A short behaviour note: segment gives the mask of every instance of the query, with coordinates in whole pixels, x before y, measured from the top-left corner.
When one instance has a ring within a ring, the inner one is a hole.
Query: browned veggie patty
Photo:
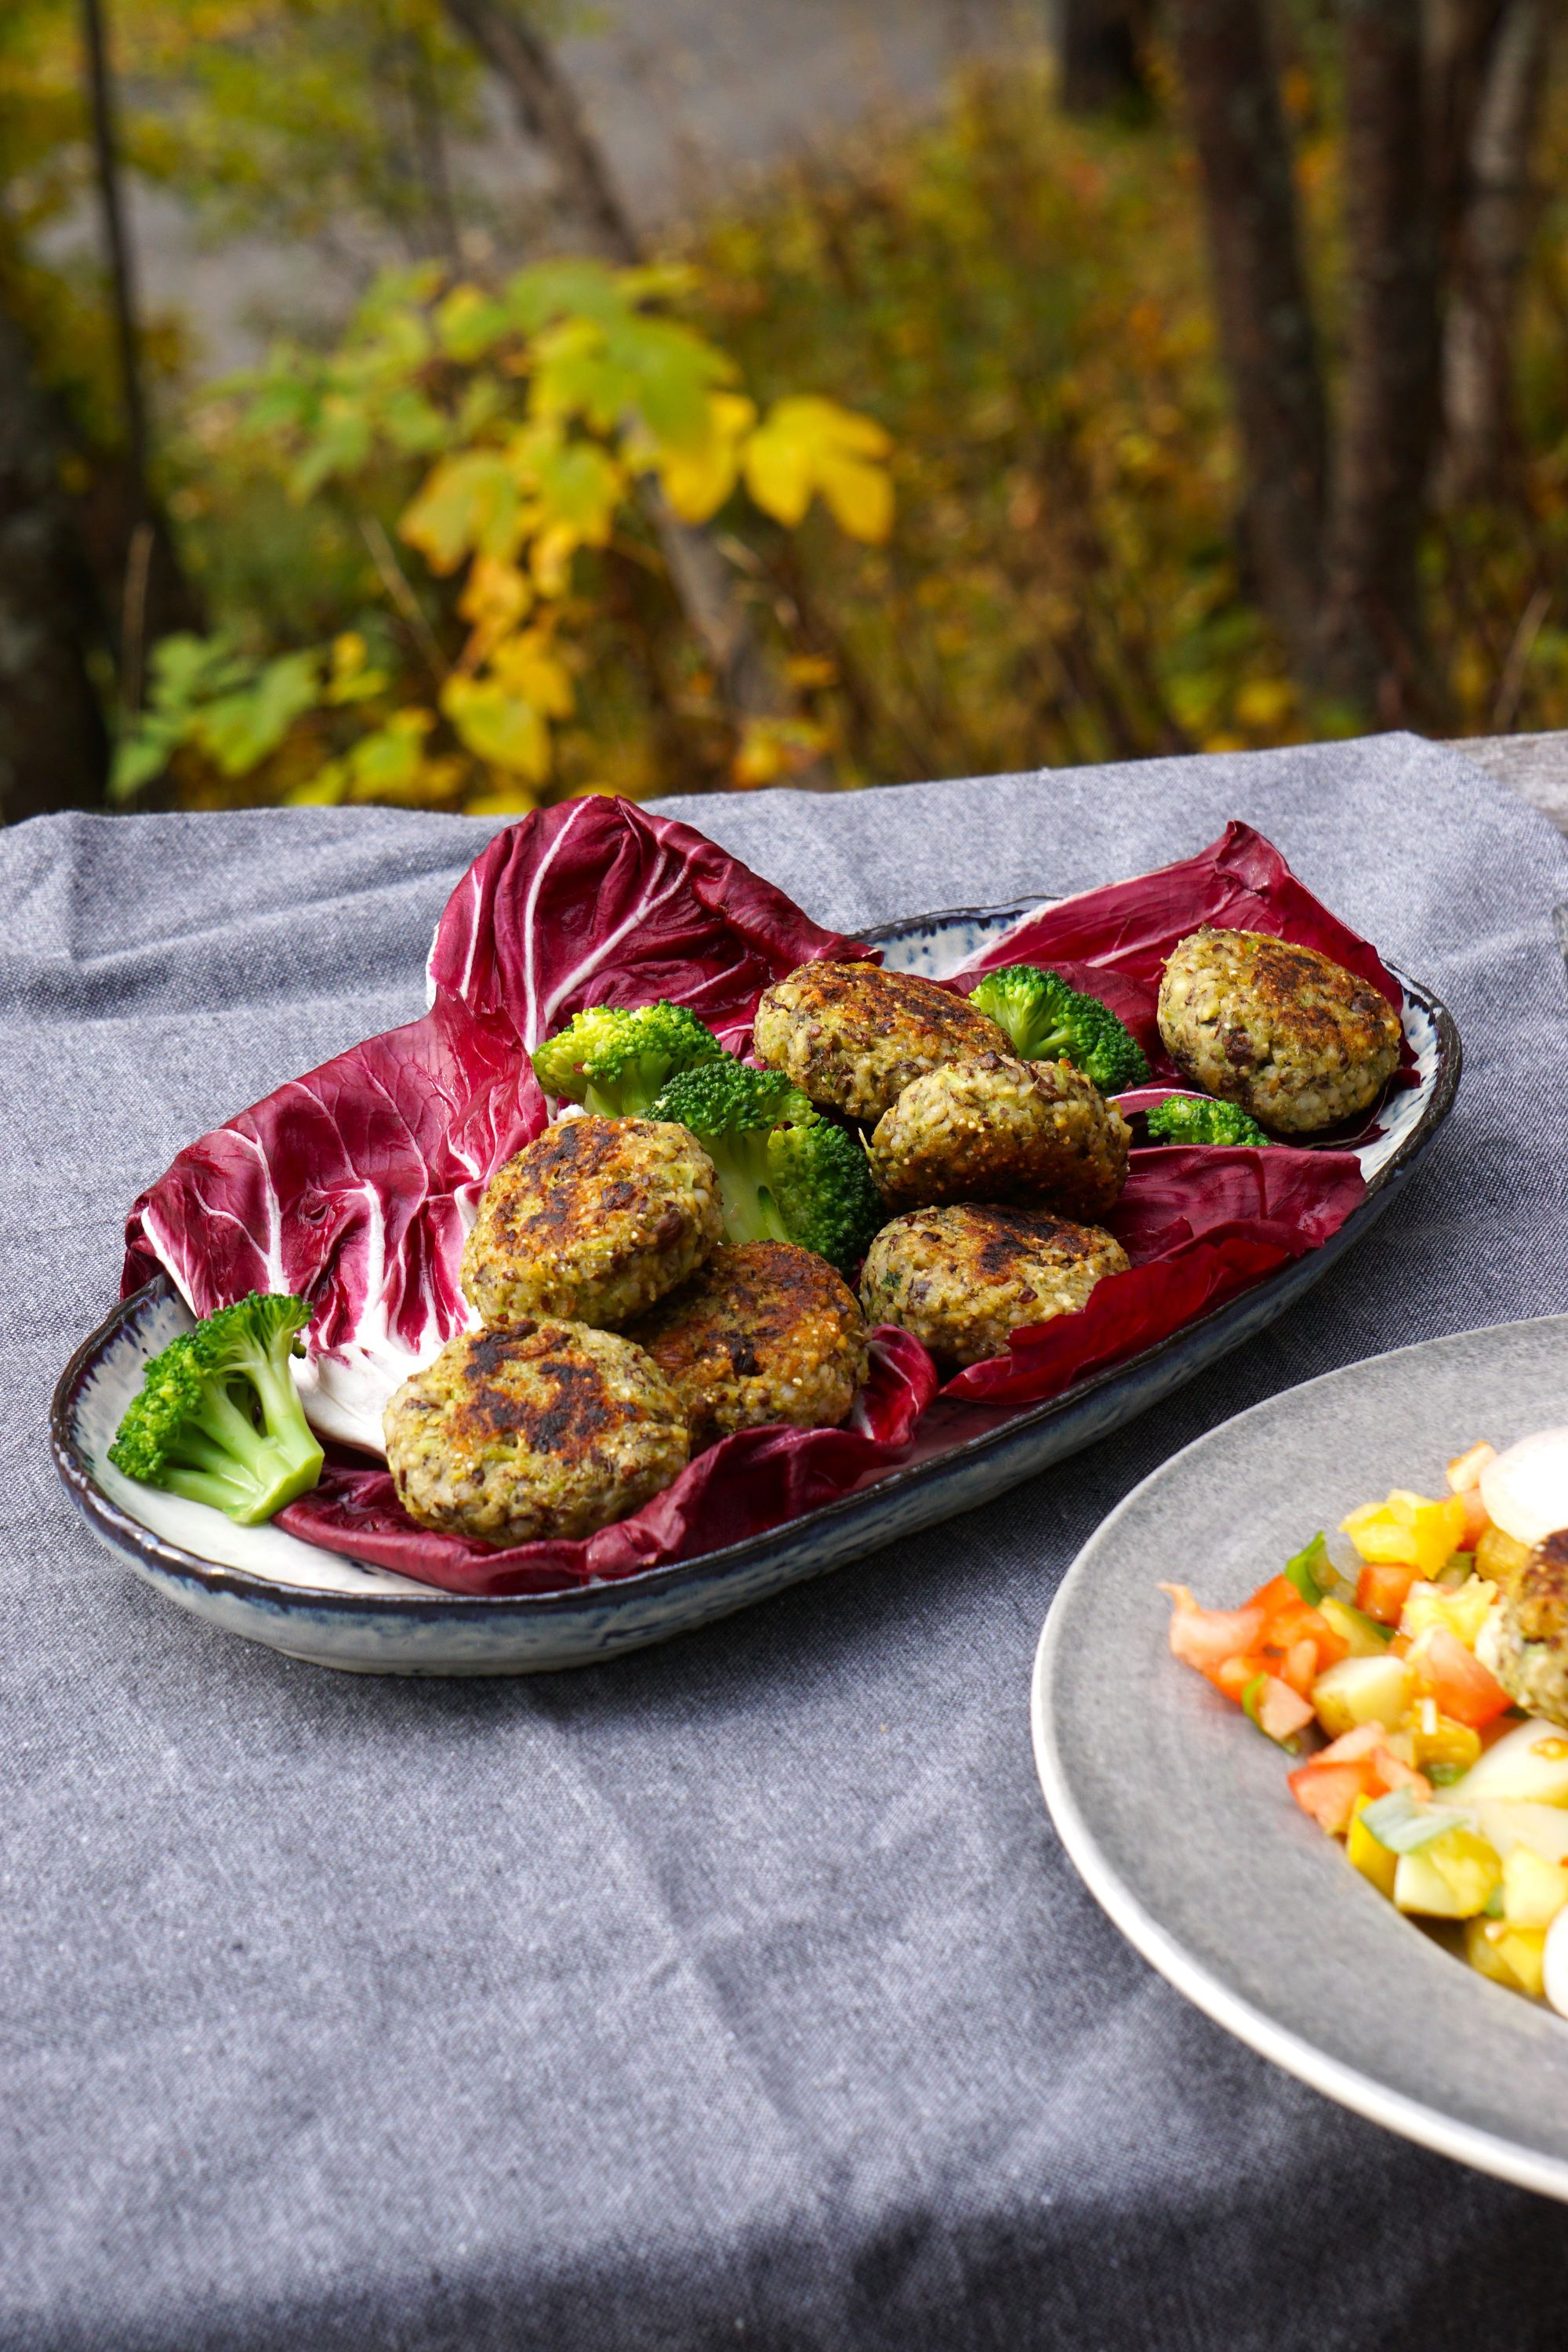
[[[1517,1564],[1503,1568],[1494,1559],[1490,1564],[1500,1579],[1500,1595],[1477,1643],[1478,1654],[1519,1706],[1568,1727],[1568,1529],[1549,1535]]]
[[[1211,1095],[1240,1104],[1266,1127],[1283,1134],[1316,1132],[1363,1112],[1373,1104],[1397,1065],[1402,1039],[1400,1017],[1380,991],[1314,950],[1257,933],[1205,928],[1180,942],[1165,964],[1158,1003],[1158,1023],[1167,1051],[1184,1076]]]
[[[963,1055],[1010,1050],[1004,1031],[963,997],[914,975],[885,971],[870,964],[823,962],[806,964],[763,993],[752,1027],[756,1058],[783,1070],[810,1099],[868,1123],[878,1119],[911,1079]]]
[[[1129,1262],[1120,1244],[1108,1233],[1037,1210],[965,1204],[916,1211],[884,1226],[872,1244],[862,1272],[861,1301],[868,1323],[891,1322],[911,1331],[937,1359],[965,1365],[1005,1353],[1011,1330],[1079,1310],[1102,1276],[1126,1271]]]
[[[384,1414],[387,1457],[400,1502],[419,1525],[504,1546],[545,1538],[578,1538],[626,1516],[674,1480],[689,1458],[685,1417],[676,1398],[644,1352],[624,1338],[568,1321],[522,1321],[506,1330],[458,1336],[395,1392]]]
[[[1107,1104],[1091,1082],[1066,1061],[1023,1061],[1007,1053],[988,1052],[951,1062],[911,1081],[879,1121],[869,1141],[873,1174],[890,1208],[957,1201],[1026,1202],[1090,1218],[1105,1215],[1120,1196],[1126,1179],[1131,1132],[1116,1106]]]
[[[837,1426],[850,1411],[866,1367],[866,1327],[853,1293],[823,1257],[788,1244],[760,1242],[718,1248],[692,1279],[640,1319],[629,1334],[647,1350],[687,1412],[693,1452],[738,1429],[782,1423],[803,1427]]]
[[[461,1261],[463,1290],[488,1326],[498,1328],[539,1315],[553,1315],[608,1328],[620,1326],[685,1279],[723,1235],[717,1171],[689,1130],[673,1123],[583,1116],[551,1127],[497,1172],[487,1189]]]

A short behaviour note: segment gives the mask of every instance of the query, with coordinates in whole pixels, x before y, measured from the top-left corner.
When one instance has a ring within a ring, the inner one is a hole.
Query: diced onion
[[[1568,1428],[1559,1427],[1536,1433],[1519,1442],[1487,1465],[1480,1478],[1480,1496],[1490,1520],[1514,1539],[1532,1549],[1551,1534],[1568,1528]]]

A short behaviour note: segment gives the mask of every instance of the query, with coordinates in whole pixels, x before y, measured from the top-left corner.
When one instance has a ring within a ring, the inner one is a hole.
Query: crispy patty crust
[[[963,1204],[921,1210],[900,1217],[882,1229],[870,1246],[861,1277],[861,1302],[868,1323],[891,1322],[911,1331],[938,1360],[965,1365],[1005,1353],[1011,1330],[1079,1310],[1101,1277],[1126,1270],[1129,1261],[1120,1244],[1108,1233],[1035,1209]]]
[[[627,1334],[645,1349],[686,1411],[693,1453],[738,1429],[781,1423],[805,1427],[834,1427],[846,1420],[866,1372],[866,1327],[854,1294],[825,1258],[792,1244],[766,1241],[718,1248],[690,1281],[661,1302]]]
[[[1478,1654],[1519,1706],[1568,1727],[1568,1529],[1550,1535],[1531,1551],[1521,1566],[1502,1576],[1498,1599],[1477,1643]]]
[[[822,961],[806,964],[764,992],[758,1004],[752,1032],[757,1058],[785,1072],[811,1100],[868,1124],[879,1118],[912,1078],[962,1055],[1010,1049],[1004,1031],[963,998],[927,980],[863,963]]]
[[[1257,933],[1204,928],[1180,942],[1165,964],[1159,997],[1157,1021],[1165,1047],[1183,1076],[1213,1096],[1237,1102],[1277,1134],[1310,1133],[1331,1127],[1371,1108],[1397,1065],[1403,1034],[1399,1015],[1379,990],[1316,950]]]
[[[689,1130],[672,1123],[582,1116],[552,1126],[498,1171],[487,1188],[462,1259],[462,1289],[487,1326],[498,1329],[539,1315],[561,1317],[606,1328],[616,1328],[688,1277],[723,1235],[717,1171]]]
[[[404,1509],[421,1526],[505,1546],[545,1538],[578,1538],[626,1516],[674,1480],[689,1457],[682,1407],[644,1351],[622,1337],[566,1320],[524,1321],[505,1330],[460,1335],[396,1391],[386,1407],[384,1424],[389,1466]]]
[[[1024,1061],[1007,1053],[985,1052],[944,1065],[910,1082],[878,1124],[869,1141],[873,1174],[890,1209],[962,1201],[1019,1202],[1049,1206],[1071,1216],[1094,1219],[1110,1213],[1125,1183],[1131,1131],[1121,1115],[1082,1074],[1065,1061]]]

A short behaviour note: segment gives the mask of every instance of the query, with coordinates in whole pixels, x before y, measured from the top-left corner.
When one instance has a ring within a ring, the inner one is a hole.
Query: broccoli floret
[[[888,1216],[873,1178],[865,1147],[856,1136],[818,1115],[808,1121],[777,1127],[768,1139],[768,1183],[790,1241],[824,1256],[843,1274],[850,1274]]]
[[[678,1075],[663,1087],[650,1107],[649,1117],[684,1125],[705,1148],[718,1171],[727,1238],[733,1243],[790,1239],[771,1186],[768,1145],[773,1129],[786,1124],[812,1122],[817,1117],[808,1101],[780,1071],[760,1071],[725,1055]]]
[[[1172,1095],[1151,1108],[1146,1114],[1147,1132],[1152,1142],[1189,1145],[1246,1147],[1268,1146],[1272,1140],[1248,1113],[1234,1103],[1215,1098]]]
[[[862,1145],[854,1135],[821,1117],[805,1097],[779,1071],[760,1071],[727,1056],[674,1077],[655,1100],[650,1116],[681,1123],[700,1140],[718,1170],[727,1238],[733,1244],[773,1239],[813,1250],[846,1272],[857,1263],[886,1215]]]
[[[1048,969],[1016,964],[986,973],[968,1000],[1004,1029],[1017,1053],[1025,1058],[1068,1059],[1108,1096],[1148,1081],[1149,1065],[1142,1048],[1121,1020],[1100,1000],[1071,988],[1061,976]]]
[[[288,1365],[290,1353],[302,1353],[296,1336],[310,1320],[310,1302],[287,1295],[251,1294],[178,1337],[147,1365],[142,1387],[121,1421],[108,1457],[125,1475],[219,1509],[241,1525],[259,1524],[317,1484],[323,1464],[323,1452],[309,1427]]]
[[[688,1009],[662,1001],[641,1008],[595,1007],[577,1013],[566,1028],[535,1050],[531,1057],[536,1075],[548,1094],[577,1101],[600,1116],[646,1117],[657,1093],[671,1076],[722,1055],[719,1039]]]

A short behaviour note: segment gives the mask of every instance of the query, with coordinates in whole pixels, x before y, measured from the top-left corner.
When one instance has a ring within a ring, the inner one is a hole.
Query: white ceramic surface
[[[1444,1460],[1483,1435],[1500,1446],[1568,1417],[1568,1316],[1430,1340],[1330,1374],[1254,1407],[1174,1455],[1125,1498],[1091,1538],[1060,1586],[1037,1647],[1032,1694],[1033,1744],[1043,1792],[1064,1846],[1114,1923],[1170,1981],[1221,2025],[1330,2097],[1406,2137],[1514,2182],[1568,2200],[1568,2021],[1486,1980],[1394,1910],[1290,1800],[1284,1757],[1167,1647],[1169,1608],[1158,1580],[1186,1581],[1207,1605],[1235,1605],[1321,1528],[1396,1485],[1440,1492]]]

